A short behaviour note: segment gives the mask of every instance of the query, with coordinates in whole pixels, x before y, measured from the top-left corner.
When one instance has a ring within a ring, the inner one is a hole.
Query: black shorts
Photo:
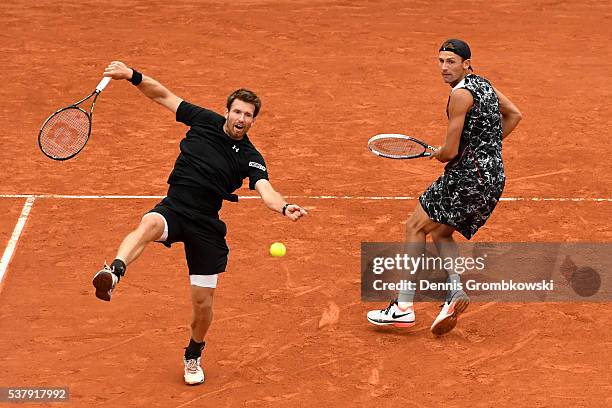
[[[454,228],[469,240],[486,222],[495,208],[502,194],[505,183],[505,178],[503,174],[497,178],[491,177],[483,180],[467,171],[446,171],[418,198],[422,207],[432,221],[448,225]]]
[[[174,209],[176,204],[171,197],[167,197],[148,212],[161,214],[165,218],[168,228],[167,238],[163,241],[158,241],[168,247],[175,242],[184,242],[186,258],[190,275],[212,275],[225,272],[227,264],[229,251],[225,238],[227,230],[224,222],[212,214],[208,215],[194,213],[187,216]]]

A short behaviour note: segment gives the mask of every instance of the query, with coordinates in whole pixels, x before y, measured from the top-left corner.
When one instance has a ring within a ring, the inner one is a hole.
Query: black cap
[[[467,43],[461,40],[457,39],[448,39],[440,47],[439,51],[449,51],[454,53],[458,55],[464,59],[471,59],[471,51]]]

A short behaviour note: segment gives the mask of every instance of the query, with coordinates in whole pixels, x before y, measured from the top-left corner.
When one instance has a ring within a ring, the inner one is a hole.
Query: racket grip
[[[96,92],[98,93],[102,92],[109,83],[111,80],[111,78],[109,77],[104,77],[98,84],[96,87]]]

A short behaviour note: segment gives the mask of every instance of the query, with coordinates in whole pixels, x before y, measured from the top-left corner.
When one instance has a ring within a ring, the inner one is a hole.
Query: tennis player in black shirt
[[[190,127],[185,137],[180,143],[180,153],[168,181],[169,187],[167,196],[143,217],[138,227],[124,238],[111,265],[107,265],[94,276],[93,283],[98,298],[110,301],[112,292],[125,272],[127,266],[139,256],[147,244],[154,241],[160,242],[169,247],[173,242],[183,242],[190,276],[193,311],[190,341],[184,356],[184,379],[188,385],[204,383],[204,373],[200,365],[201,353],[205,345],[204,338],[213,318],[212,303],[219,273],[225,272],[229,252],[225,239],[226,227],[218,215],[223,200],[238,201],[234,191],[241,186],[245,178],[249,177],[249,188],[258,192],[266,206],[294,221],[307,214],[300,206],[288,203],[270,184],[264,159],[248,138],[247,133],[258,115],[261,105],[260,99],[251,90],[238,89],[228,97],[224,116],[184,101],[155,80],[138,72],[119,61],[113,61],[105,70],[104,76],[117,80],[126,79],[136,86],[143,94],[176,114],[176,120]]]

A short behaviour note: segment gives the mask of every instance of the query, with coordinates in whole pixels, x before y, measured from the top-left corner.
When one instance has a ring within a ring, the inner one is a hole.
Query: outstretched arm
[[[288,204],[281,194],[275,191],[270,182],[265,179],[260,179],[255,184],[255,189],[261,197],[268,208],[282,214],[283,208],[287,205],[285,212],[286,216],[293,221],[297,221],[301,217],[308,214],[307,212],[299,206],[294,204]]]
[[[502,140],[510,134],[522,119],[522,114],[514,104],[504,95],[498,90],[494,88],[494,90],[498,96],[500,112],[502,116]]]
[[[175,113],[182,100],[171,92],[161,84],[152,78],[142,74],[142,82],[136,86],[145,96]],[[130,68],[122,62],[118,61],[112,61],[105,70],[104,75],[106,77],[110,77],[115,80],[126,79],[131,80],[133,73],[133,69]]]

